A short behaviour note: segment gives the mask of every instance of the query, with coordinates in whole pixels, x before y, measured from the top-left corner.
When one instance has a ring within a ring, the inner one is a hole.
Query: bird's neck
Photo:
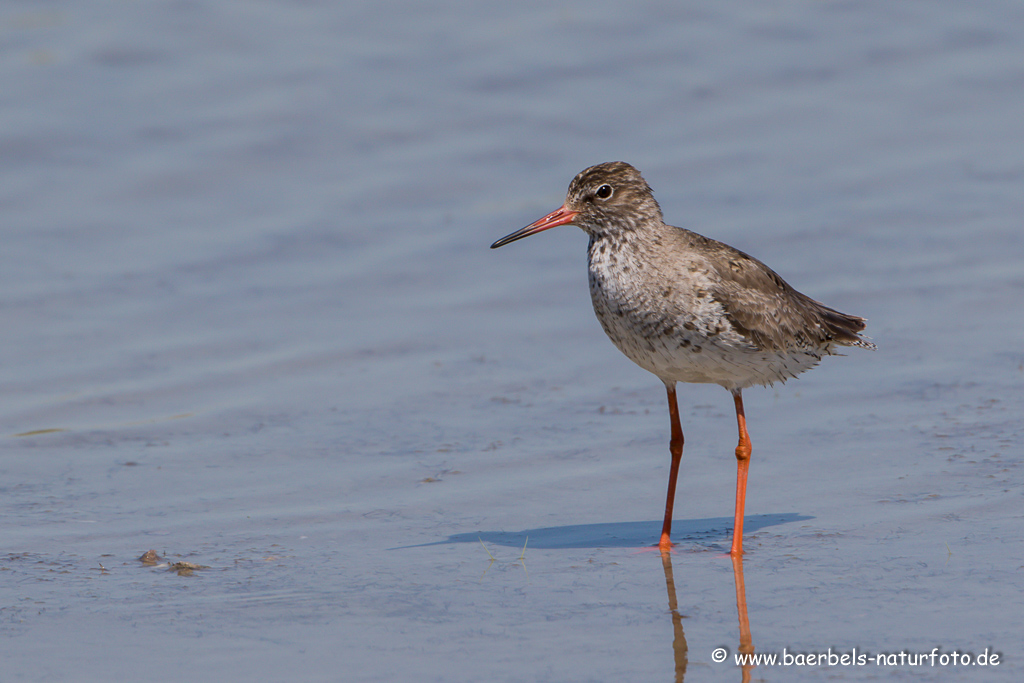
[[[621,234],[591,235],[588,247],[588,266],[591,276],[605,282],[608,287],[616,289],[643,276],[644,256],[638,248],[636,242]]]

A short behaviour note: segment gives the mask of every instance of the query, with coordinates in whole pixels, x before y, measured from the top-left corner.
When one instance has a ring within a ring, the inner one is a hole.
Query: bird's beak
[[[491,245],[492,249],[500,247],[512,242],[557,226],[573,223],[579,212],[568,209],[564,204],[562,207],[531,224],[498,240]]]

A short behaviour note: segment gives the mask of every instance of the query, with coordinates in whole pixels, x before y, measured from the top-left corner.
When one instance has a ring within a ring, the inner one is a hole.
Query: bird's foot
[[[656,546],[662,554],[672,553],[675,544],[671,542],[668,533],[663,533],[659,542]]]

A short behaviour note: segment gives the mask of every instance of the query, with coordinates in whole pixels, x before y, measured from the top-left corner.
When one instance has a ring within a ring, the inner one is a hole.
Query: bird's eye
[[[600,199],[608,199],[613,194],[613,190],[611,186],[607,184],[599,186],[595,193],[595,196]]]

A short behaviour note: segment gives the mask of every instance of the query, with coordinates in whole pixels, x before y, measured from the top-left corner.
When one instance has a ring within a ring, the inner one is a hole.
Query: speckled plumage
[[[659,205],[641,174],[626,162],[609,162],[585,169],[571,181],[564,206],[536,222],[493,243],[492,249],[558,225],[575,224],[589,234],[588,259],[590,289],[595,313],[607,335],[626,356],[661,379],[668,391],[672,428],[673,463],[661,547],[667,549],[676,474],[683,441],[676,408],[675,383],[716,383],[733,392],[740,434],[736,515],[732,553],[741,554],[742,519],[750,445],[740,393],[744,388],[786,380],[806,371],[839,346],[876,347],[860,335],[866,320],[838,312],[795,290],[765,264],[734,248],[686,229],[665,225]]]
[[[569,187],[567,206],[581,211],[574,222],[590,234],[588,257],[590,291],[595,312],[606,334],[627,357],[665,382],[716,383],[730,390],[784,381],[814,366],[837,345],[873,346],[856,334],[864,328],[864,319],[839,313],[796,291],[763,263],[734,248],[685,229],[666,225],[651,191],[635,168],[620,161],[592,167],[579,174]],[[605,183],[616,189],[603,203],[593,193]]]

